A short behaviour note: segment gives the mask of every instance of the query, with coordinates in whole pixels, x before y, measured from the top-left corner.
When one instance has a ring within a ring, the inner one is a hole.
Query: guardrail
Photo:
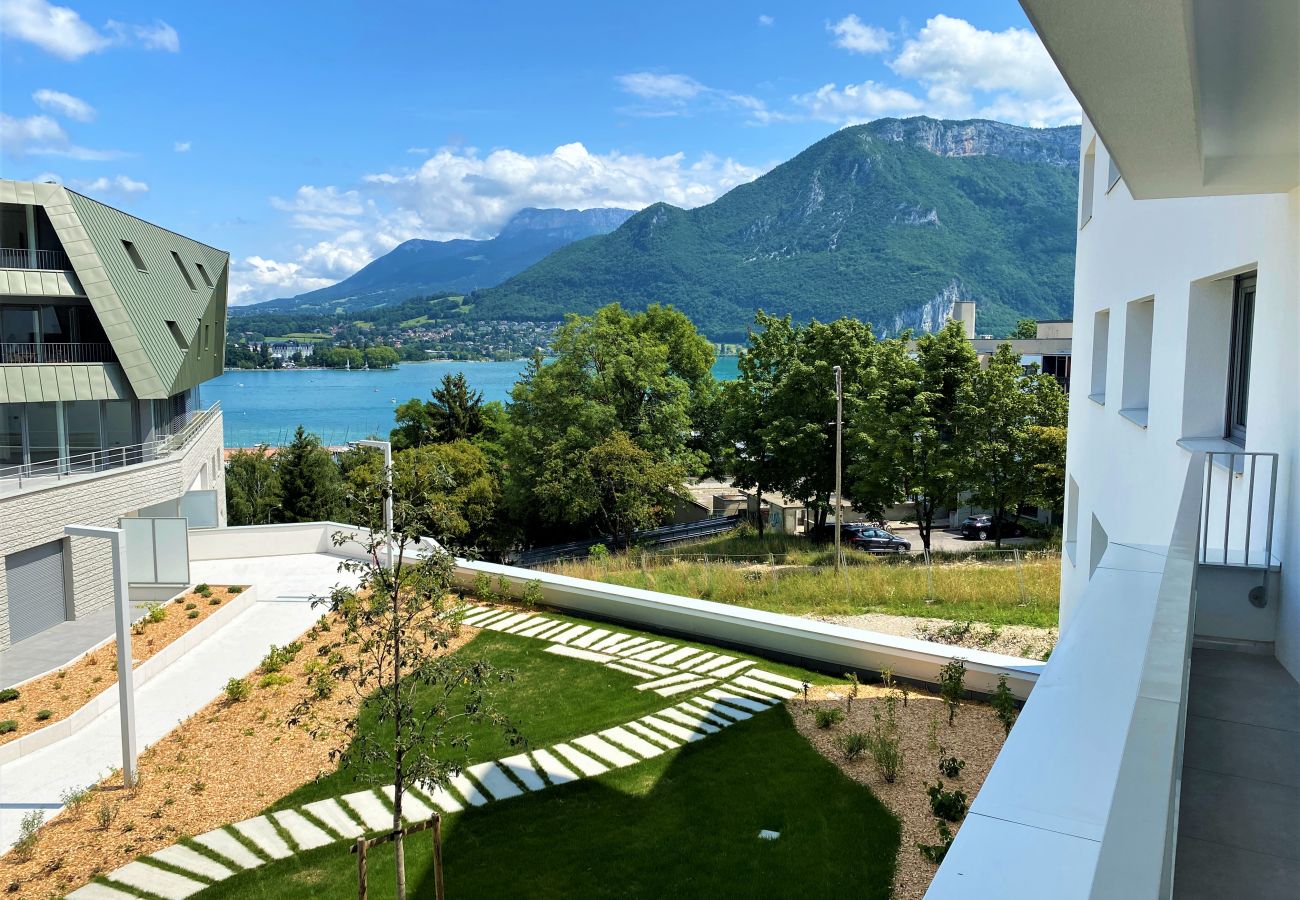
[[[1269,569],[1273,567],[1273,536],[1279,457],[1277,453],[1237,451],[1205,451],[1206,469],[1198,562],[1208,565]],[[1234,495],[1244,492],[1245,496],[1239,499],[1237,517],[1234,523]],[[1259,506],[1266,506],[1267,511],[1261,523],[1256,518]],[[1226,478],[1215,479],[1217,468],[1226,469]],[[1266,462],[1267,472],[1259,472],[1261,459]],[[1211,545],[1211,540],[1218,540],[1221,534],[1222,546]],[[1222,497],[1216,489],[1218,479],[1222,482]],[[1252,543],[1252,530],[1257,541]],[[1246,504],[1243,513],[1240,503]]]
[[[623,549],[629,546],[664,546],[727,532],[739,526],[741,519],[738,515],[702,519],[695,522],[671,525],[634,532],[631,537],[618,539],[606,537],[554,545],[522,551],[510,559],[510,565],[527,568],[566,560],[586,558],[594,546],[602,544],[609,549]]]
[[[69,259],[63,250],[46,250],[22,248],[0,248],[0,268],[12,268],[42,270],[57,270],[68,271],[72,269]]]
[[[110,343],[60,343],[43,342],[41,343],[0,343],[0,364],[96,363],[113,362],[117,359]]]
[[[25,482],[37,481],[42,484],[52,479],[57,482],[67,477],[80,476],[161,459],[181,450],[220,412],[220,405],[218,401],[210,407],[178,417],[169,423],[163,436],[150,441],[119,447],[98,449],[77,454],[64,455],[41,461],[0,468],[0,484],[16,482],[18,490],[22,490]]]

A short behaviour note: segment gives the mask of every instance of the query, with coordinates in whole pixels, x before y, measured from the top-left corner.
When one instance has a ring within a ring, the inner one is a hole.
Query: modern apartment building
[[[58,185],[0,180],[0,561],[0,649],[112,604],[110,553],[104,541],[63,536],[67,523],[116,527],[123,518],[167,520],[173,527],[142,523],[127,536],[130,579],[139,584],[166,583],[185,553],[182,542],[186,526],[216,526],[225,520],[220,410],[202,408],[199,386],[223,371],[228,254],[144,221]]]
[[[1210,0],[1020,0],[1083,110],[1060,641],[931,887],[929,897],[1243,897],[1293,897],[1300,880],[1300,581],[1300,232],[1300,5],[1291,0],[1240,4]]]

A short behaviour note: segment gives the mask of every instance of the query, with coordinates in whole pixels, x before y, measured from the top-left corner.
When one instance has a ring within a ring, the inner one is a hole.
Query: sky
[[[841,127],[888,116],[980,117],[1039,127],[1079,122],[1077,105],[1015,0],[873,0],[855,3],[623,2],[343,2],[339,0],[203,3],[0,0],[0,176],[54,181],[231,253],[231,304],[252,303],[330,285],[407,239],[488,238],[521,207],[643,207],[657,201],[697,207],[754,178]]]

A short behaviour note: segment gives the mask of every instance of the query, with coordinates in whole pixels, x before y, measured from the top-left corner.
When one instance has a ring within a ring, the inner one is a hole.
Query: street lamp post
[[[137,750],[130,629],[130,615],[124,529],[74,525],[67,525],[65,535],[110,540],[114,581],[114,602],[117,648],[119,706],[121,726],[122,770],[126,788],[133,787],[137,782]]]
[[[842,566],[841,537],[842,515],[841,486],[842,458],[842,369],[838,365],[834,367],[836,398],[837,403],[836,410],[835,476],[835,564],[837,574],[841,572]]]
[[[393,529],[393,483],[392,450],[391,441],[369,439],[352,442],[354,446],[372,447],[382,449],[384,453],[384,476],[385,482],[384,513],[386,567],[391,570],[393,565],[392,533]]]

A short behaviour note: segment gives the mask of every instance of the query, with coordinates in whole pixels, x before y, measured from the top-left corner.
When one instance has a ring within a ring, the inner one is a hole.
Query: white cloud
[[[41,107],[58,115],[81,122],[88,122],[94,119],[96,115],[96,110],[84,100],[63,92],[47,89],[36,90],[32,96],[34,101]]]
[[[849,14],[836,23],[827,23],[827,29],[836,36],[834,42],[837,46],[854,53],[871,54],[883,52],[889,48],[891,36],[889,32],[883,28],[863,23],[856,14]]]
[[[769,118],[765,103],[753,96],[710,87],[685,74],[662,74],[642,71],[618,76],[616,80],[624,91],[644,101],[638,105],[621,109],[623,113],[645,117],[667,117],[689,114],[693,101],[713,110],[739,110],[750,113],[755,121],[766,122]]]
[[[760,14],[757,19],[759,25],[766,26],[770,26],[774,25],[775,20],[773,16],[765,14]]]
[[[302,264],[290,262],[282,262],[254,255],[237,261],[232,267],[228,301],[232,306],[280,296],[289,296],[327,286],[339,279],[309,275]]]
[[[7,154],[20,158],[26,156],[57,156],[81,160],[103,160],[115,158],[120,155],[114,151],[101,151],[75,145],[57,121],[47,115],[37,115],[20,118],[0,113],[0,148]]]
[[[160,20],[151,25],[127,24],[110,20],[101,30],[87,23],[74,9],[55,5],[45,0],[0,0],[0,30],[5,36],[30,43],[55,56],[72,61],[114,46],[137,46],[147,49],[179,52],[179,36],[172,26]]]
[[[872,81],[840,87],[834,84],[827,84],[813,92],[795,96],[793,101],[803,108],[809,117],[843,124],[855,124],[881,117],[915,115],[925,110],[925,102],[907,91]]]
[[[427,155],[432,151],[427,147],[419,147],[413,146],[407,148],[406,153],[414,155]]]
[[[668,99],[683,100],[692,98],[707,90],[705,86],[690,76],[679,74],[659,74],[648,72],[637,72],[618,76],[616,80],[626,92],[645,99]]]
[[[148,184],[120,174],[112,177],[102,176],[90,181],[78,181],[73,183],[77,189],[90,194],[109,194],[125,196],[145,193],[149,191]]]
[[[192,148],[192,142],[188,141],[176,141],[173,146],[174,152],[181,153],[188,153]]]

